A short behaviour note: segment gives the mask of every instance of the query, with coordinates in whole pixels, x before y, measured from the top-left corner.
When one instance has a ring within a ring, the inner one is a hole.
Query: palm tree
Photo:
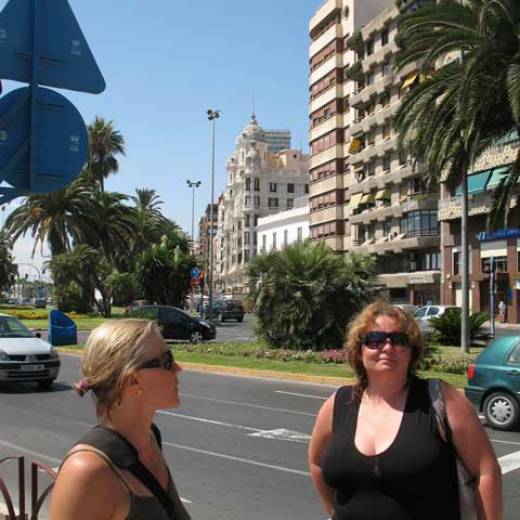
[[[371,258],[352,254],[345,257],[337,255],[323,243],[302,242],[293,244],[280,251],[274,251],[254,258],[249,267],[250,296],[255,306],[258,322],[257,333],[273,344],[284,347],[319,348],[340,346],[344,338],[346,325],[351,318],[371,297],[371,280],[373,276],[373,263]]]
[[[94,225],[95,209],[92,186],[81,177],[62,190],[45,194],[31,195],[26,199],[24,203],[13,211],[6,220],[5,228],[14,242],[29,231],[35,240],[32,252],[33,256],[37,247],[48,243],[53,256],[70,250],[73,242],[93,241],[97,233]]]
[[[117,158],[118,154],[125,155],[125,142],[121,133],[117,130],[115,130],[112,121],[107,122],[102,118],[96,117],[93,123],[88,126],[89,138],[89,156],[87,169],[95,181],[99,183],[101,191],[104,191],[104,181],[110,174],[115,173],[119,170],[119,166]]]
[[[469,351],[468,323],[469,305],[468,218],[467,175],[469,170],[479,156],[513,128],[520,128],[520,7],[515,0],[468,0],[463,3],[450,2],[425,6],[412,13],[403,15],[400,20],[399,42],[402,49],[396,60],[398,69],[419,61],[428,77],[405,98],[396,116],[395,125],[400,134],[403,148],[426,163],[430,180],[443,181],[451,187],[460,183],[462,187],[462,315],[461,346],[464,353]],[[507,220],[511,198],[517,192],[517,181],[520,175],[520,152],[509,176],[498,189],[495,199],[499,201],[502,213]],[[498,224],[499,214],[495,210],[490,220]]]

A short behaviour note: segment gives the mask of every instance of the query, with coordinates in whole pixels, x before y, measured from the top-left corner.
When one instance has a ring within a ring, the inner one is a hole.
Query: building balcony
[[[438,208],[439,198],[439,194],[421,194],[408,197],[406,199],[402,198],[400,206],[402,207],[402,212],[404,213],[419,210],[429,210]]]
[[[362,89],[354,92],[350,99],[350,106],[355,108],[361,104],[367,103],[372,97],[376,95],[378,87],[377,82],[366,86]]]
[[[364,181],[358,182],[354,181],[351,185],[351,194],[362,193],[368,193],[374,189],[384,189],[385,185],[389,183],[388,174],[384,174],[382,175],[376,175],[368,176]]]
[[[376,239],[374,238],[369,241],[361,241],[357,239],[352,240],[353,250],[361,253],[383,255],[389,253],[399,254],[407,250],[413,250],[431,248],[440,248],[440,235],[419,235],[412,236],[405,234],[398,234],[391,239],[388,237],[384,237]]]
[[[374,144],[370,144],[361,151],[359,153],[351,155],[351,164],[368,163],[373,159],[379,157],[384,157],[388,153],[397,150],[398,144],[398,135],[386,138],[385,139]]]
[[[413,175],[424,173],[425,169],[424,166],[418,165],[414,167],[413,163],[411,161],[407,161],[405,164],[396,169],[392,171],[389,181],[390,182],[397,184],[401,183],[403,180],[415,176]]]
[[[335,251],[342,251],[343,249],[343,237],[341,236],[335,236],[331,237],[328,237],[324,239],[323,239],[326,245]]]
[[[311,19],[309,23],[309,32],[312,33],[321,22],[325,19],[333,15],[335,11],[341,10],[342,4],[342,0],[326,0],[321,7],[317,10],[315,14]]]
[[[310,167],[315,168],[321,165],[331,161],[337,158],[343,158],[343,144],[337,144],[321,152],[315,154],[311,156],[310,161],[311,162]]]
[[[377,207],[371,208],[350,216],[350,221],[352,224],[367,223],[377,221],[383,221],[389,218],[401,218],[403,211],[401,204],[396,204],[394,205]]]
[[[341,205],[337,206],[333,206],[322,209],[311,211],[309,219],[310,225],[314,225],[321,224],[326,222],[330,222],[343,219],[343,209]]]
[[[323,32],[320,36],[311,43],[309,51],[309,57],[311,58],[315,55],[321,50],[329,43],[335,39],[341,37],[342,33],[342,29],[340,24],[336,23],[330,27]]]
[[[332,71],[336,68],[340,68],[343,67],[343,55],[340,53],[332,54],[330,58],[322,63],[315,69],[310,73],[309,80],[309,85],[312,85]]]
[[[338,189],[342,189],[343,180],[341,175],[333,175],[333,176],[314,182],[309,185],[309,195],[312,199],[312,197]]]
[[[382,274],[376,276],[375,281],[376,285],[383,285],[389,288],[404,288],[412,285],[435,284],[440,284],[441,278],[441,271],[417,271],[412,273],[407,272]]]
[[[343,85],[337,84],[321,93],[316,97],[309,103],[309,113],[312,113],[331,102],[335,99],[343,97]]]
[[[365,73],[369,71],[373,67],[384,62],[388,56],[390,56],[398,51],[398,47],[395,41],[389,41],[387,44],[381,47],[376,51],[362,60],[362,68]]]
[[[353,136],[369,132],[371,128],[384,125],[386,121],[394,117],[395,114],[399,108],[400,104],[401,103],[397,102],[375,110],[374,112],[360,120],[355,120],[350,127],[350,134]]]
[[[324,120],[316,126],[311,129],[309,133],[309,141],[311,142],[324,135],[332,131],[337,128],[342,128],[343,124],[343,117],[340,113],[332,116],[325,120]]]
[[[461,197],[452,197],[439,200],[438,205],[438,221],[447,221],[461,218],[462,214],[462,204]],[[487,192],[468,195],[468,215],[471,216],[485,214],[489,213],[492,207],[492,193]]]

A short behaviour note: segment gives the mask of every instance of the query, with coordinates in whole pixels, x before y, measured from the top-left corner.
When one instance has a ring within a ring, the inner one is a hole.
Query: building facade
[[[504,301],[507,306],[506,321],[512,323],[520,323],[520,210],[515,202],[510,214],[508,228],[493,232],[487,231],[486,219],[491,209],[493,193],[501,180],[509,171],[518,151],[520,143],[517,132],[513,132],[498,145],[484,154],[474,166],[474,170],[468,177],[468,212],[470,296],[470,312],[483,311],[489,312],[491,307],[490,283],[489,268],[492,257],[496,263],[495,312],[500,301]],[[442,231],[442,250],[443,268],[441,288],[442,304],[461,305],[462,298],[461,283],[461,191],[458,187],[453,193],[443,186],[441,199],[439,203],[439,219]]]
[[[279,250],[295,242],[301,242],[305,240],[309,237],[309,212],[308,197],[306,196],[294,199],[294,208],[260,218],[258,219],[257,234],[258,238],[257,242],[257,254],[263,254],[268,253],[273,250]]]
[[[254,114],[251,121],[237,137],[235,150],[227,162],[227,182],[226,189],[218,206],[218,217],[216,263],[216,291],[227,294],[245,294],[248,290],[246,269],[250,261],[256,254],[258,240],[257,235],[258,218],[294,207],[294,199],[308,193],[308,156],[299,151],[286,147],[277,153],[270,153],[269,148],[276,141],[272,139],[273,131],[267,134],[258,124]]]
[[[213,204],[213,226],[210,226],[211,218],[211,205],[208,204],[204,213],[199,222],[199,238],[196,249],[197,256],[207,270],[209,262],[209,245],[210,237],[216,235],[218,224],[218,204]],[[213,233],[211,230],[213,227]]]
[[[310,178],[310,238],[323,240],[335,250],[346,254],[352,251],[375,255],[378,272],[377,283],[388,300],[397,303],[423,304],[440,301],[440,229],[437,218],[438,187],[428,188],[423,181],[424,171],[398,152],[398,137],[392,129],[392,119],[399,107],[402,97],[421,80],[417,65],[409,66],[398,74],[392,70],[391,59],[397,50],[395,39],[398,31],[397,18],[400,13],[394,1],[330,0],[322,5],[310,22],[310,137],[311,155]],[[401,8],[414,9],[422,2],[404,2]]]

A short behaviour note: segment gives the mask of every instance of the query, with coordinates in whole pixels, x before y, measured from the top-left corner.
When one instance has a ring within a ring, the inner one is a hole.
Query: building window
[[[390,93],[386,91],[381,96],[379,101],[383,108],[389,105],[390,103]]]
[[[499,257],[494,257],[495,264],[497,273],[508,273],[507,256],[501,256]],[[489,258],[482,258],[481,261],[481,271],[484,272],[489,271],[491,259]]]
[[[258,220],[259,216],[255,214],[254,217],[254,225],[255,227],[258,226]]]
[[[385,172],[390,170],[391,166],[391,156],[389,155],[385,155],[383,158],[383,169]]]
[[[245,197],[245,206],[248,207],[250,206],[250,197],[251,196],[247,195]]]
[[[294,193],[294,184],[292,183],[288,183],[287,188],[287,192],[290,193]]]
[[[254,196],[254,207],[256,208],[260,207],[260,196]]]
[[[277,192],[277,183],[270,183],[269,186],[269,190],[272,194],[273,193]]]
[[[288,244],[288,230],[284,230],[284,246],[287,246]]]
[[[249,232],[245,232],[244,235],[244,245],[249,245],[250,243],[250,234]]]
[[[250,225],[250,216],[248,213],[245,217],[245,227],[249,227]]]
[[[276,250],[277,246],[276,236],[276,232],[273,232],[272,237],[272,249],[275,250]]]
[[[367,40],[365,43],[365,54],[366,56],[370,56],[374,51],[374,44],[373,40]]]
[[[287,209],[292,209],[294,206],[294,199],[290,198],[288,198],[287,201]]]
[[[401,218],[400,225],[400,232],[412,236],[433,236],[438,235],[438,227],[437,210],[420,210],[407,213],[404,217]]]
[[[269,198],[268,201],[268,207],[271,208],[278,208],[279,206],[279,202],[278,198]]]
[[[383,46],[388,44],[389,38],[389,31],[388,29],[384,29],[381,33],[381,45]]]
[[[297,241],[300,242],[302,241],[303,237],[303,231],[302,227],[298,227],[297,230]]]
[[[244,251],[244,263],[248,263],[250,259],[249,249],[248,251],[248,249]]]
[[[260,179],[257,177],[255,177],[254,180],[254,191],[260,191]]]
[[[257,244],[257,232],[254,232],[253,235],[253,242],[256,247]]]
[[[266,250],[266,236],[264,233],[262,236],[262,252],[265,252]]]
[[[388,219],[383,222],[383,235],[386,236],[390,235],[392,226],[392,220],[390,219]]]
[[[305,186],[304,190],[305,194],[309,194],[309,185],[307,184],[305,184]]]
[[[251,178],[247,177],[245,181],[245,189],[246,191],[250,191],[251,189]]]

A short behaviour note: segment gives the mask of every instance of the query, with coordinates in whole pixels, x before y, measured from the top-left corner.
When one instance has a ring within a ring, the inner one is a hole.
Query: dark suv
[[[242,322],[245,314],[244,308],[240,300],[216,300],[213,304],[213,317],[221,322],[223,322],[229,319],[235,319],[239,322]]]
[[[203,320],[194,318],[182,310],[171,306],[151,305],[145,305],[132,309],[128,314],[129,317],[147,319],[157,321],[161,329],[164,338],[174,340],[188,340],[193,343],[198,343],[216,338],[216,329],[214,325]]]

